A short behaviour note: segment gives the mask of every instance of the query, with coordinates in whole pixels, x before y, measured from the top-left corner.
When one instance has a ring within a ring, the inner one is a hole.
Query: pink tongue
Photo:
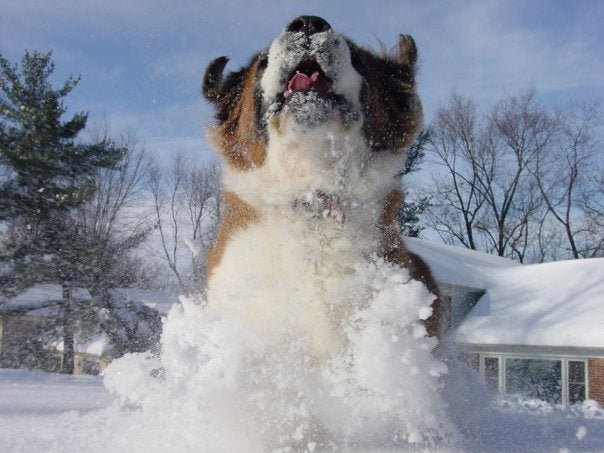
[[[307,91],[311,89],[314,83],[315,82],[304,73],[296,73],[289,82],[288,87],[288,91],[296,91],[298,90],[303,91]],[[318,76],[318,72],[316,72],[310,77]]]
[[[325,78],[321,76],[319,72],[315,71],[310,77],[303,73],[298,72],[289,81],[287,89],[283,94],[287,98],[295,91],[308,91],[314,88],[316,91],[325,92],[329,90],[329,84]]]

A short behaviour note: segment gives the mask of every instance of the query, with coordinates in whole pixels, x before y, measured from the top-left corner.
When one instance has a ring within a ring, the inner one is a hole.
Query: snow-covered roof
[[[83,340],[80,338],[75,338],[74,347],[76,353],[83,353],[97,356],[101,356],[111,351],[112,347],[109,338],[105,335],[101,334],[99,335],[87,340]],[[59,340],[54,346],[57,351],[63,352],[64,348],[64,344],[62,340]]]
[[[154,309],[162,315],[167,313],[175,303],[180,302],[177,296],[173,294],[162,292],[147,290],[124,288],[119,288],[111,290],[112,294],[118,295],[127,300],[139,302],[149,307]]]
[[[37,284],[14,297],[7,299],[3,307],[4,311],[17,310],[36,310],[38,316],[48,316],[52,310],[54,314],[53,307],[45,308],[50,302],[59,300],[63,298],[62,285],[58,284]],[[72,298],[80,300],[91,300],[92,298],[89,292],[86,288],[72,287]]]
[[[604,258],[593,259],[565,261],[502,268],[489,276],[490,280],[486,293],[480,300],[457,330],[455,338],[459,343],[542,346],[585,347],[604,348]]]
[[[30,316],[53,316],[57,315],[57,306],[48,306],[54,301],[62,300],[62,286],[59,284],[37,284],[14,297],[7,299],[2,308],[3,311],[20,310],[26,310]],[[172,294],[163,292],[126,288],[119,288],[111,290],[114,295],[118,295],[123,299],[142,303],[151,308],[155,309],[161,314],[166,314],[174,304],[179,301],[178,297]],[[87,288],[72,287],[72,298],[79,300],[93,300]]]
[[[404,238],[404,242],[410,251],[420,256],[430,267],[436,282],[481,289],[490,287],[493,274],[502,269],[519,267],[520,264],[509,259],[464,248],[452,246],[415,238]]]

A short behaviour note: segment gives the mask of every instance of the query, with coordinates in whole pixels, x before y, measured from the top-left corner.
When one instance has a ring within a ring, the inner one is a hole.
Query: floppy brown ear
[[[409,35],[399,34],[398,53],[398,62],[403,65],[407,65],[414,69],[417,59],[417,54],[418,54],[416,45],[412,37]]]
[[[220,99],[223,77],[223,72],[226,65],[229,60],[225,55],[210,62],[205,72],[202,85],[202,95],[209,101],[215,103]]]

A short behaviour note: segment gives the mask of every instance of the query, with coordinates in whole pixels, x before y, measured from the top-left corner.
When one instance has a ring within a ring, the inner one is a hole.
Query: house
[[[0,366],[5,367],[23,366],[57,372],[62,369],[62,352],[53,347],[47,347],[51,341],[51,333],[56,327],[56,322],[60,315],[60,310],[58,304],[63,298],[63,290],[61,284],[40,284],[32,287],[14,297],[7,299],[0,309]],[[72,298],[77,301],[88,302],[92,300],[90,293],[84,288],[72,288]],[[82,355],[76,348],[74,360],[76,370],[83,368],[86,354]],[[103,360],[100,356],[98,362]]]
[[[108,337],[102,334],[96,334],[87,339],[76,336],[74,347],[74,374],[78,375],[82,374],[95,375],[102,373],[112,360],[112,346]],[[56,356],[61,365],[62,365],[64,347],[62,339],[54,343],[52,349],[52,354]]]
[[[595,259],[566,261],[523,266],[501,272],[488,290],[455,333],[455,342],[466,352],[472,354],[481,373],[492,387],[504,392],[517,392],[556,403],[571,404],[591,398],[604,405],[604,259]]]
[[[59,304],[63,297],[61,284],[38,284],[18,295],[5,301],[0,310],[0,367],[18,367],[37,368],[57,373],[62,369],[63,351],[63,342],[58,332],[61,316]],[[75,335],[74,342],[74,374],[98,374],[103,371],[118,352],[116,348],[116,338],[124,337],[126,347],[139,337],[143,339],[145,349],[149,338],[159,335],[156,319],[165,315],[173,304],[178,302],[177,297],[170,294],[152,291],[119,288],[110,290],[117,318],[113,325],[113,339],[99,329],[98,323],[80,326]],[[93,299],[87,289],[73,287],[72,292],[72,299],[77,302],[92,303]],[[154,315],[151,323],[149,313]]]
[[[411,250],[424,258],[431,266],[445,296],[451,298],[453,314],[451,337],[459,352],[484,378],[488,385],[499,392],[514,393],[559,404],[568,405],[591,399],[604,405],[604,258],[523,265],[481,253],[408,238],[406,242]]]

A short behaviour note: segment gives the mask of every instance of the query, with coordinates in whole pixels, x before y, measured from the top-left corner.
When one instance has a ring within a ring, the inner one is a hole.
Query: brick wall
[[[588,362],[589,395],[589,399],[596,400],[599,404],[604,406],[604,359],[589,359]]]

